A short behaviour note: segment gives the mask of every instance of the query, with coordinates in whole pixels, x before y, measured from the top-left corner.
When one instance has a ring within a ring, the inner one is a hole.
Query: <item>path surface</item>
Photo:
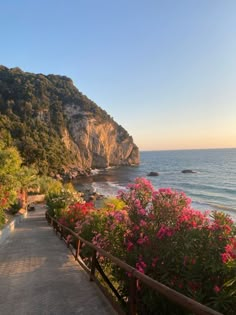
[[[7,315],[61,315],[73,314],[90,315],[111,315],[115,314],[111,307],[97,287],[95,283],[89,281],[86,273],[74,259],[65,245],[55,234],[44,218],[45,209],[42,205],[38,205],[35,212],[29,214],[28,218],[24,220],[0,247],[0,314]]]

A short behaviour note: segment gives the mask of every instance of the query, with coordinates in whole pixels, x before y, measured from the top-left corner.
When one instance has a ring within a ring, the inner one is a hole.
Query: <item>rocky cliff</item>
[[[68,105],[64,107],[64,112],[67,118],[68,123],[68,127],[64,132],[63,140],[66,145],[67,149],[75,148],[77,151],[77,156],[80,165],[84,168],[100,168],[117,165],[125,165],[138,164],[139,160],[139,156],[137,147],[134,144],[132,139],[123,128],[119,126],[110,119],[106,120],[102,119],[102,120],[89,112],[81,111],[79,107],[75,105]],[[78,120],[78,115],[81,118]]]
[[[34,74],[24,72],[18,68],[9,69],[1,65],[0,70],[0,135],[5,136],[9,133],[23,156],[26,164],[33,164],[43,173],[69,172],[71,169],[83,171],[90,168],[101,168],[118,165],[134,165],[139,163],[139,151],[132,138],[123,127],[119,125],[103,110],[79,91],[70,79],[64,76]]]

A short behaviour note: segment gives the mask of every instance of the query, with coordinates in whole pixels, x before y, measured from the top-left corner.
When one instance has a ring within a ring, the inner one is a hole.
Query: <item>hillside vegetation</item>
[[[70,130],[74,128],[70,122],[70,117],[65,113],[72,108],[76,108],[73,118],[73,124],[78,124],[82,121],[95,118],[97,125],[101,126],[106,123],[110,123],[118,131],[120,139],[116,139],[117,145],[127,138],[130,142],[132,139],[124,129],[113,121],[113,119],[103,110],[79,91],[73,84],[72,80],[65,76],[51,75],[35,74],[24,72],[18,68],[9,69],[0,65],[0,136],[6,140],[10,135],[14,142],[14,144],[20,152],[26,165],[33,165],[40,173],[49,174],[63,173],[67,167],[77,167],[81,169],[85,168],[79,152],[84,149],[84,144],[74,140]],[[85,148],[88,155],[92,149]],[[67,141],[65,141],[65,134],[69,135]],[[91,163],[85,167],[89,167],[95,162],[91,162]]]

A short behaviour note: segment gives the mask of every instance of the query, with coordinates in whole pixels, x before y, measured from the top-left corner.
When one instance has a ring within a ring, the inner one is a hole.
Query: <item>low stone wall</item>
[[[23,213],[25,214],[16,214],[16,215],[12,221],[8,224],[1,230],[0,231],[0,244],[1,244],[5,241],[12,231],[14,231],[15,227],[21,222],[22,222],[23,219],[27,217],[27,212]]]
[[[15,215],[14,219],[9,223],[1,230],[0,231],[0,244],[1,244],[5,241],[12,231],[14,231],[15,227],[22,222],[23,219],[27,217],[27,211],[22,214],[19,213]],[[39,195],[32,195],[28,196],[28,204],[35,203],[39,203],[44,201],[45,199],[45,195],[43,194]]]

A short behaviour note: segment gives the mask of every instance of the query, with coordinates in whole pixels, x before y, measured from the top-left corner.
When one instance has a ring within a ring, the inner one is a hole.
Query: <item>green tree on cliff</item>
[[[13,147],[7,147],[3,141],[0,141],[0,224],[3,224],[5,221],[5,216],[3,210],[9,207],[11,203],[13,203],[16,198],[19,185],[18,177],[17,175],[20,169],[22,161],[19,153],[17,149]]]

